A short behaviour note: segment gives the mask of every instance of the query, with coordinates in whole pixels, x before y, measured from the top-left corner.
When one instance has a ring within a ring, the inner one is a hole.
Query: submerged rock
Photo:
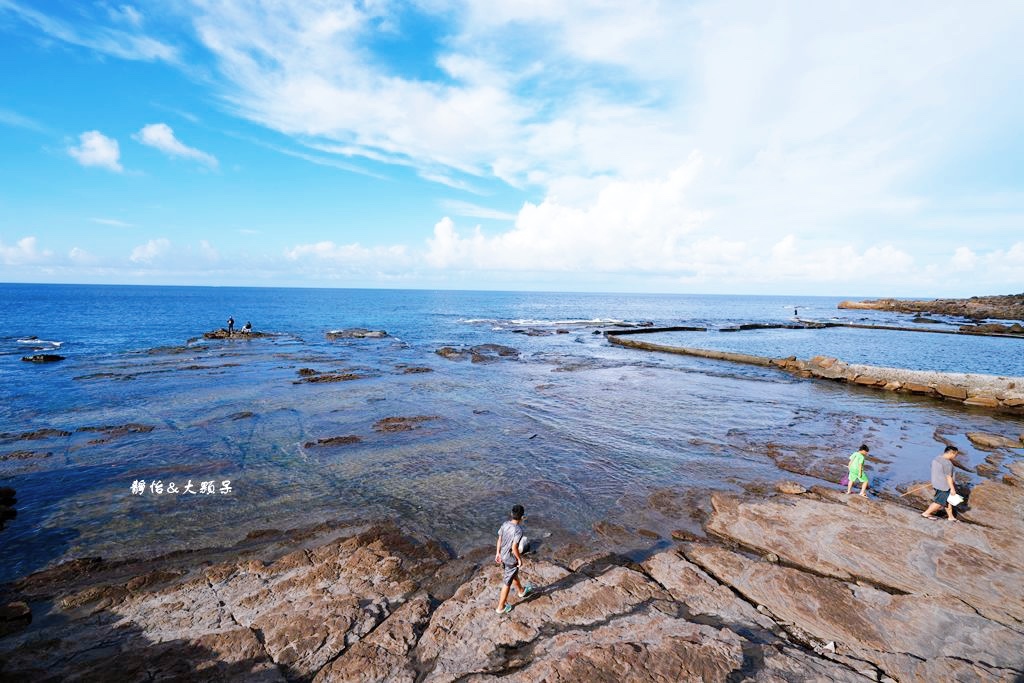
[[[358,443],[362,441],[361,437],[354,435],[345,435],[343,436],[337,436],[319,439],[315,441],[309,441],[304,444],[304,448],[326,447],[346,445]]]
[[[469,358],[471,362],[478,363],[494,362],[503,359],[519,359],[520,351],[512,347],[490,343],[467,347],[459,347],[445,346],[434,351],[439,355],[450,360],[460,361]]]
[[[55,437],[63,437],[70,436],[70,432],[64,430],[49,428],[40,429],[21,433],[0,433],[0,441],[22,441],[37,440]]]
[[[421,423],[440,419],[440,416],[433,416],[387,417],[379,420],[372,426],[377,432],[395,432],[410,431],[417,428]]]
[[[383,330],[370,330],[362,328],[348,328],[350,329],[333,330],[326,333],[326,337],[331,340],[340,339],[362,339],[366,338],[373,339],[377,339],[384,338],[389,336],[387,332]]]
[[[65,360],[65,357],[57,354],[33,354],[35,355],[25,356],[20,359],[25,362],[38,363],[51,363]]]
[[[32,618],[31,610],[25,601],[14,601],[4,604],[0,604],[0,637],[16,632],[24,628],[31,622]]]
[[[331,383],[357,380],[366,378],[366,376],[355,373],[322,373],[314,372],[314,374],[306,374],[301,379],[294,382],[294,384],[309,383]]]

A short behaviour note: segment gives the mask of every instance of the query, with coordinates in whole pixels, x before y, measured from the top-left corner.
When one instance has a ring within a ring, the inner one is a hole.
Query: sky
[[[0,282],[34,282],[892,296],[956,296],[1024,292],[1024,8],[1022,2],[839,2],[535,0],[165,0],[158,2],[0,0]]]

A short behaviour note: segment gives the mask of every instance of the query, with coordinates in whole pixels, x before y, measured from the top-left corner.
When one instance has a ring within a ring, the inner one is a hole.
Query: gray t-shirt
[[[934,489],[941,491],[948,491],[950,488],[947,477],[952,474],[953,466],[950,460],[942,456],[938,456],[931,462],[931,482]]]
[[[512,551],[513,545],[518,545],[523,535],[522,525],[514,523],[510,520],[503,523],[499,530],[500,540],[500,554],[503,564],[513,566],[518,564]]]

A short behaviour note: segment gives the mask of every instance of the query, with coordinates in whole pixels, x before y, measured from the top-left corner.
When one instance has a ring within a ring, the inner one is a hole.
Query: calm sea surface
[[[597,331],[620,322],[719,327],[748,322],[789,322],[797,305],[802,318],[909,325],[909,315],[837,310],[834,298],[166,287],[0,285],[0,484],[18,489],[18,516],[0,534],[2,581],[71,557],[137,555],[234,542],[255,528],[286,528],[327,519],[392,518],[441,538],[459,551],[487,541],[513,501],[527,505],[534,538],[587,533],[600,521],[662,533],[699,523],[674,516],[650,501],[664,489],[689,497],[782,477],[769,453],[844,459],[863,439],[872,444],[872,486],[883,489],[924,477],[942,436],[964,448],[968,466],[986,458],[962,436],[971,429],[1017,435],[1024,421],[927,400],[796,378],[774,370],[611,347]],[[684,333],[660,341],[777,356],[831,354],[849,362],[1024,376],[1024,340],[830,329]],[[520,350],[519,359],[479,363],[442,358],[436,348],[498,343]],[[255,339],[193,340],[223,324],[229,315],[273,336]],[[385,339],[328,339],[327,331],[354,327],[387,330]],[[347,381],[298,384],[303,368],[356,377]],[[379,431],[374,424],[387,417],[424,417],[408,431]],[[47,366],[22,363],[21,355],[56,352],[67,359]],[[306,444],[336,436],[356,436],[359,442],[322,448]],[[198,493],[204,482],[215,482],[215,493]],[[145,482],[145,493],[132,493],[132,484]]]

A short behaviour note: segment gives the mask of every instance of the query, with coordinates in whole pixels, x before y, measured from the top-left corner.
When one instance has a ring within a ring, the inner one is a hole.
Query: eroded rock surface
[[[15,680],[278,680],[431,682],[710,681],[1016,681],[1024,674],[1024,605],[1021,594],[1023,486],[986,481],[975,488],[965,523],[929,522],[908,506],[821,489],[754,496],[716,493],[706,529],[715,541],[689,541],[637,563],[616,553],[552,547],[548,556],[527,555],[522,578],[537,587],[525,600],[512,596],[510,614],[494,614],[501,574],[486,553],[453,559],[440,545],[387,525],[322,529],[316,533],[268,531],[249,536],[250,545],[217,554],[183,553],[133,563],[84,558],[41,572],[14,585],[4,601],[14,633],[0,638],[0,677]],[[686,513],[669,502],[663,505],[665,515]]]

